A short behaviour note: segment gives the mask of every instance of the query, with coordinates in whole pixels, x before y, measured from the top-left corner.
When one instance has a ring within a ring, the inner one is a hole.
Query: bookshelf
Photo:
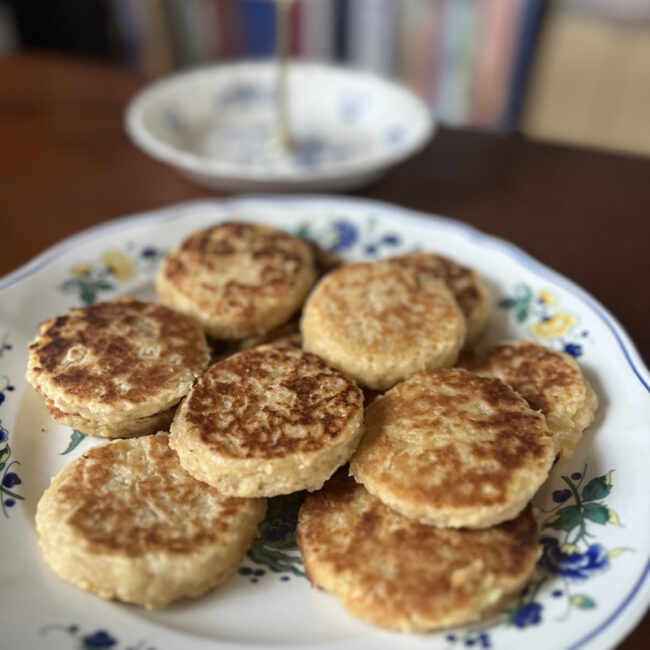
[[[438,119],[445,123],[507,131],[515,129],[530,56],[533,51],[543,0],[402,0],[295,0],[293,10],[293,56],[349,65],[401,81],[409,86],[425,100]],[[272,0],[109,0],[109,5],[135,55],[129,63],[154,77],[192,66],[233,59],[272,56],[274,49],[274,13]]]

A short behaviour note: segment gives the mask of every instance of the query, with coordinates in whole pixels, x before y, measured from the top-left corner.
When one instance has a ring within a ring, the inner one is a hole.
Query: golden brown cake
[[[162,607],[181,597],[197,597],[225,580],[236,567],[258,533],[258,525],[265,515],[265,501],[227,497],[192,477],[180,467],[176,453],[169,447],[167,434],[159,434],[109,442],[94,447],[66,466],[56,475],[38,503],[36,521],[39,543],[47,564],[67,582],[105,598],[138,604],[150,609]]]
[[[340,369],[361,385],[376,390],[383,390],[421,370],[452,366],[465,339],[465,319],[449,289],[442,282],[387,262],[375,262],[363,264],[349,264],[332,271],[319,282],[304,306],[301,322],[303,348],[320,356],[333,366]]]
[[[71,309],[67,314],[51,319],[40,326],[39,334],[30,345],[27,378],[46,401],[51,416],[58,421],[92,435],[121,436],[149,433],[167,425],[175,407],[209,363],[210,353],[203,333],[192,320],[164,306],[128,298],[110,302],[100,302],[87,307]]]
[[[171,428],[170,444],[177,451],[182,465],[195,477],[218,488],[222,493],[238,496],[270,496],[320,488],[326,479],[351,456],[362,433],[363,409],[363,392],[341,372],[330,367],[318,357],[291,346],[262,345],[239,353],[212,366],[199,380],[176,413]]]
[[[365,414],[366,431],[350,463],[350,473],[374,495],[401,514],[426,524],[444,527],[485,528],[515,517],[526,505],[546,478],[555,458],[555,447],[552,435],[541,414],[531,409],[521,396],[499,379],[480,377],[460,368],[419,373],[372,401]]]
[[[189,235],[165,260],[156,279],[157,292],[163,303],[195,319],[211,337],[218,339],[235,340],[266,333],[283,324],[299,309],[316,278],[312,247],[301,239],[267,226],[244,223],[224,223]]]
[[[551,350],[537,343],[522,340],[502,343],[491,347],[467,366],[475,373],[486,376],[498,377],[510,385],[525,398],[532,408],[544,414],[549,428],[554,434],[557,452],[561,461],[571,458],[584,430],[592,423],[598,404],[597,397],[576,362],[571,356]]]
[[[312,583],[336,595],[350,614],[380,627],[405,632],[424,632],[438,628],[468,623],[495,612],[516,596],[526,583],[541,553],[535,522],[528,508],[513,520],[484,530],[444,529],[423,525],[400,515],[386,506],[363,487],[339,472],[319,492],[308,495],[299,513],[297,539],[306,572]]]
[[[459,265],[449,258],[429,252],[415,252],[404,256],[391,258],[387,260],[404,268],[411,268],[419,273],[431,276],[444,282],[451,290],[466,318],[467,326],[465,345],[470,346],[474,345],[483,332],[487,323],[489,314],[489,295],[486,285],[476,271]]]

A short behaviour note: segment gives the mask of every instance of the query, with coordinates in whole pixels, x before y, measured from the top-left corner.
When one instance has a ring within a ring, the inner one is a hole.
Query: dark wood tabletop
[[[648,282],[650,275],[650,159],[536,142],[517,134],[505,136],[442,127],[423,151],[356,195],[454,218],[512,242],[542,262],[575,281],[611,311],[628,332],[646,363],[650,358]],[[149,80],[127,69],[32,53],[0,58],[0,276],[7,274],[55,242],[82,229],[110,219],[187,200],[214,195],[144,155],[129,142],[123,128],[123,112],[130,97]],[[620,646],[623,650],[646,650],[650,633],[650,614]]]

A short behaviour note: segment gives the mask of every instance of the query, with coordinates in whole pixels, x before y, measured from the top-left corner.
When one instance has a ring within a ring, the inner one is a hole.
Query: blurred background
[[[350,65],[398,80],[421,95],[441,123],[505,133],[517,130],[536,138],[650,156],[650,0],[295,0],[292,9],[292,57]],[[6,56],[24,49],[57,52],[63,55],[91,58],[134,68],[153,78],[196,66],[227,60],[273,56],[275,45],[275,12],[272,0],[0,0],[0,54]]]

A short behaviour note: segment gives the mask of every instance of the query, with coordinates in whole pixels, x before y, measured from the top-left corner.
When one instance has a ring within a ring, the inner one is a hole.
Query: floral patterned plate
[[[151,156],[170,165],[202,185],[229,191],[339,191],[367,184],[426,144],[433,131],[432,117],[424,103],[406,88],[372,74],[329,65],[291,61],[288,70],[289,126],[295,146],[288,151],[272,146],[276,122],[275,65],[271,60],[219,65],[174,75],[151,84],[135,96],[127,108],[125,120],[126,129],[133,142]]]
[[[337,649],[554,648],[613,648],[642,617],[650,600],[648,499],[650,451],[650,376],[626,334],[606,310],[579,288],[509,244],[447,219],[419,214],[390,205],[337,197],[246,197],[225,201],[210,200],[186,204],[101,225],[62,242],[0,281],[0,607],[0,645],[6,648],[176,650],[279,647]],[[482,624],[417,637],[379,631],[347,615],[335,597],[311,588],[304,574],[295,542],[295,521],[302,494],[271,499],[261,535],[228,582],[197,601],[184,601],[156,613],[100,599],[59,581],[41,561],[35,538],[34,515],[37,501],[51,478],[62,466],[97,442],[50,420],[42,401],[24,381],[28,345],[40,322],[73,307],[127,294],[154,299],[152,280],[162,256],[188,232],[225,219],[241,219],[268,223],[310,239],[348,259],[370,260],[419,248],[441,252],[480,271],[492,292],[492,311],[486,339],[526,337],[576,356],[600,399],[600,409],[570,462],[557,464],[534,500],[544,552],[530,586],[506,611]]]

